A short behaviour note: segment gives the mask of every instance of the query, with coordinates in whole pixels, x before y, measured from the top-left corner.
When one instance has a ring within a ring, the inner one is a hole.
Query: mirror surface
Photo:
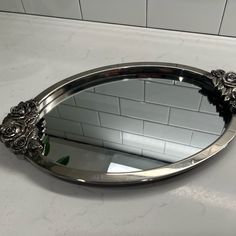
[[[223,117],[219,115],[215,106],[209,102],[208,97],[201,92],[201,88],[188,83],[170,79],[128,79],[99,85],[80,92],[59,104],[45,116],[46,124],[46,143],[45,158],[51,162],[81,170],[97,171],[102,173],[139,171],[151,169],[177,162],[197,153],[211,144],[219,138],[225,129],[225,123]]]

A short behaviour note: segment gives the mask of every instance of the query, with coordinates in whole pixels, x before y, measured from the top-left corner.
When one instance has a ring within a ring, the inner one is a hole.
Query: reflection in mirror
[[[225,124],[224,120],[218,113],[215,106],[211,104],[206,96],[202,95],[200,88],[188,83],[166,79],[126,79],[121,81],[104,84],[83,91],[64,101],[58,105],[50,112],[45,117],[47,125],[47,134],[45,155],[47,159],[54,163],[82,170],[98,171],[103,173],[112,172],[129,172],[146,170],[163,166],[182,160],[202,150],[214,142],[223,133]]]

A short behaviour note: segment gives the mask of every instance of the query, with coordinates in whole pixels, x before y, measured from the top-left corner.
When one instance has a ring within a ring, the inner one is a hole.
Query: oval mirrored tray
[[[130,63],[109,66],[100,68],[75,75],[60,82],[47,89],[33,99],[19,104],[11,109],[0,127],[0,140],[17,155],[24,155],[27,160],[41,169],[61,178],[80,183],[104,185],[121,185],[148,182],[172,176],[193,168],[222,150],[234,138],[236,129],[235,109],[236,105],[236,73],[217,70],[209,72],[183,65],[164,63]]]

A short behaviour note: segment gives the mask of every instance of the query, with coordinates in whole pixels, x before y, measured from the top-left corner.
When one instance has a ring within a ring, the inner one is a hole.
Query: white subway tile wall
[[[78,0],[22,0],[25,10],[28,13],[43,15],[61,17],[70,18],[81,19],[81,13]]]
[[[58,17],[71,18],[91,21],[111,23],[122,24],[145,27],[193,32],[208,34],[231,36],[235,37],[236,35],[235,23],[236,19],[235,13],[236,9],[236,0],[202,0],[198,1],[194,0],[121,0],[38,0],[0,0],[0,11],[21,12],[28,14],[34,14]]]
[[[232,36],[236,37],[236,29],[235,25],[236,19],[236,13],[235,15],[236,9],[236,1],[234,0],[227,0],[227,3],[223,20],[222,25],[220,32],[221,35]]]
[[[80,0],[83,14],[83,18],[86,20],[98,21],[114,23],[128,24],[131,25],[146,26],[146,0]]]
[[[160,160],[175,161],[199,151],[210,144],[219,137],[223,129],[224,125],[223,119],[215,112],[215,107],[208,102],[207,99],[200,94],[196,86],[190,86],[184,82],[170,83],[166,80],[147,80],[122,81],[108,84],[97,87],[91,92],[85,91],[78,94],[64,102],[55,108],[47,115],[46,120],[49,128],[48,133],[56,136],[63,137],[67,139],[109,148],[150,157]],[[176,104],[178,99],[182,99],[182,103]]]
[[[168,29],[175,30],[188,31],[205,33],[218,34],[219,29],[223,13],[226,0],[198,0],[200,1],[192,0],[148,0],[148,10],[147,25],[151,27]]]
[[[20,12],[24,12],[24,10],[21,0],[1,0],[0,3],[0,10],[5,11]]]

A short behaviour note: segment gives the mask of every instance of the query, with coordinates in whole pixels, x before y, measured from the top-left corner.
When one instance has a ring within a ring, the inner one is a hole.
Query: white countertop
[[[37,235],[52,236],[121,235],[236,235],[236,160],[235,155],[236,149],[234,140],[230,146],[216,157],[199,167],[189,172],[168,180],[147,185],[131,187],[115,188],[103,188],[87,187],[65,182],[42,172],[27,162],[18,159],[0,143],[0,235],[22,235],[26,236]],[[156,30],[85,22],[5,13],[0,13],[0,99],[1,103],[0,119],[2,120],[11,106],[34,97],[43,90],[64,78],[83,71],[105,65],[135,61],[159,61],[185,64],[207,70],[219,68],[236,71],[236,39]]]

